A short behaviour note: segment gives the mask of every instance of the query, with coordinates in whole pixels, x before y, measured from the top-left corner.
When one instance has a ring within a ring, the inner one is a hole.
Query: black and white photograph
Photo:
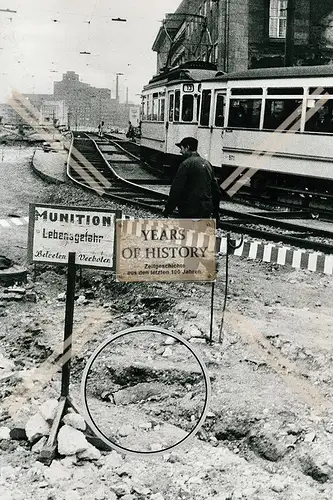
[[[333,0],[122,0],[0,0],[0,500],[333,500]]]

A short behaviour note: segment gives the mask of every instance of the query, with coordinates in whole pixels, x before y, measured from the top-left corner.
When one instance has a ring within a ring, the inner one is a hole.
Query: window
[[[176,121],[178,122],[180,118],[180,90],[176,90],[175,93],[175,97],[174,114],[174,121]]]
[[[209,124],[209,120],[211,101],[211,91],[209,90],[203,90],[202,95],[202,102],[200,120],[200,125],[204,126],[208,126]]]
[[[218,61],[218,43],[215,43],[214,46],[214,54],[213,58],[214,58],[213,62],[217,63]]]
[[[151,120],[152,118],[152,95],[148,95],[150,96],[147,96],[147,120]]]
[[[287,14],[287,8],[288,0],[270,0],[269,17],[269,38],[285,38],[286,34]]]
[[[262,88],[233,88],[235,89],[231,89],[231,95],[234,96],[253,95],[261,95],[264,93],[263,92]]]
[[[174,102],[174,94],[169,94],[169,121],[172,122],[173,120]]]
[[[198,95],[197,102],[197,114],[196,121],[199,121],[199,117],[200,105],[201,97],[202,96]]]
[[[267,94],[270,95],[303,95],[304,91],[302,87],[286,87],[288,88],[279,87],[275,88],[273,87],[267,89]]]
[[[255,128],[259,128],[260,120],[261,103],[262,103],[261,99],[244,99],[240,100],[236,99],[230,99],[230,107],[228,121],[228,127]]]
[[[160,100],[160,104],[159,115],[159,119],[160,121],[164,121],[165,115],[165,99],[163,98],[161,99]]]
[[[142,120],[146,120],[147,118],[146,100],[146,99],[145,95],[142,99],[142,106],[141,110]]]
[[[158,93],[154,93],[153,96],[152,116],[152,120],[157,121],[158,119]]]
[[[218,127],[223,127],[224,123],[224,96],[221,94],[217,94],[216,104],[215,117],[215,126]]]
[[[182,107],[182,121],[189,122],[193,121],[193,107],[194,99],[193,95],[185,95],[183,96]]]
[[[320,132],[333,133],[333,100],[329,99],[329,100],[319,107],[318,111],[306,121],[305,126],[305,131],[316,132]],[[312,108],[314,108],[318,103],[318,99],[308,99],[307,104],[307,111]]]
[[[279,99],[267,99],[266,101],[264,121],[264,128],[269,129],[275,129],[279,127],[290,115],[296,111],[295,116],[291,118],[289,125],[283,126],[284,131],[291,126],[295,121],[301,117],[301,110],[302,100],[290,99],[281,100]]]

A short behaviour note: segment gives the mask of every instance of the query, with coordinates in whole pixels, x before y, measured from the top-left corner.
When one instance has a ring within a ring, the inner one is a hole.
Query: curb
[[[37,167],[36,166],[34,162],[35,156],[35,152],[34,154],[31,161],[31,166],[34,173],[39,177],[44,180],[45,180],[50,183],[58,185],[64,184],[66,182],[65,180],[61,180],[54,177],[43,172]]]
[[[229,253],[239,257],[244,257],[250,260],[257,260],[269,263],[275,263],[282,266],[288,266],[297,269],[303,269],[315,272],[322,273],[329,275],[333,275],[333,255],[328,255],[318,252],[310,252],[305,250],[299,249],[294,250],[289,247],[275,245],[270,243],[264,244],[258,241],[250,241],[244,240],[242,244],[240,239],[235,240],[230,240],[233,246],[240,247],[235,249],[229,249]],[[224,256],[227,250],[227,239],[222,236],[219,251]]]

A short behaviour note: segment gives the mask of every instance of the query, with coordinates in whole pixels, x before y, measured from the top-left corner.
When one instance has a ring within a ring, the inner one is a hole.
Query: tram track
[[[168,196],[167,189],[163,192],[157,188],[164,184],[162,180],[147,171],[146,167],[135,154],[124,147],[126,141],[99,138],[94,134],[74,134],[68,162],[67,173],[70,179],[84,188],[96,191],[105,196],[124,203],[147,209],[152,212],[161,214]],[[236,210],[222,209],[220,221],[218,227],[227,231],[307,249],[328,254],[333,254],[333,231],[327,229],[312,227],[282,220],[286,218],[300,218],[304,219],[312,217],[308,211],[300,211],[292,213],[284,212],[258,212],[254,211],[242,213]]]
[[[167,195],[157,190],[154,190],[144,186],[143,184],[154,184],[154,179],[145,174],[141,165],[138,159],[132,155],[132,157],[120,147],[109,140],[104,140],[101,138],[97,138],[91,134],[79,133],[75,133],[73,137],[67,165],[67,175],[74,182],[82,187],[99,193],[104,196],[115,199],[121,202],[148,209],[157,212],[161,212],[167,199]],[[137,178],[127,179],[120,175],[121,170],[131,170],[134,172],[142,169],[142,174],[141,178]]]

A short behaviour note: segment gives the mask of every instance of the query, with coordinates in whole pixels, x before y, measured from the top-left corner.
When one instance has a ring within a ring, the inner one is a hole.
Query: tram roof
[[[217,74],[214,80],[220,80],[224,81],[237,80],[262,79],[287,78],[296,77],[310,77],[333,76],[333,65],[321,65],[317,66],[305,66],[283,67],[265,68],[251,69],[244,71],[225,74]]]

